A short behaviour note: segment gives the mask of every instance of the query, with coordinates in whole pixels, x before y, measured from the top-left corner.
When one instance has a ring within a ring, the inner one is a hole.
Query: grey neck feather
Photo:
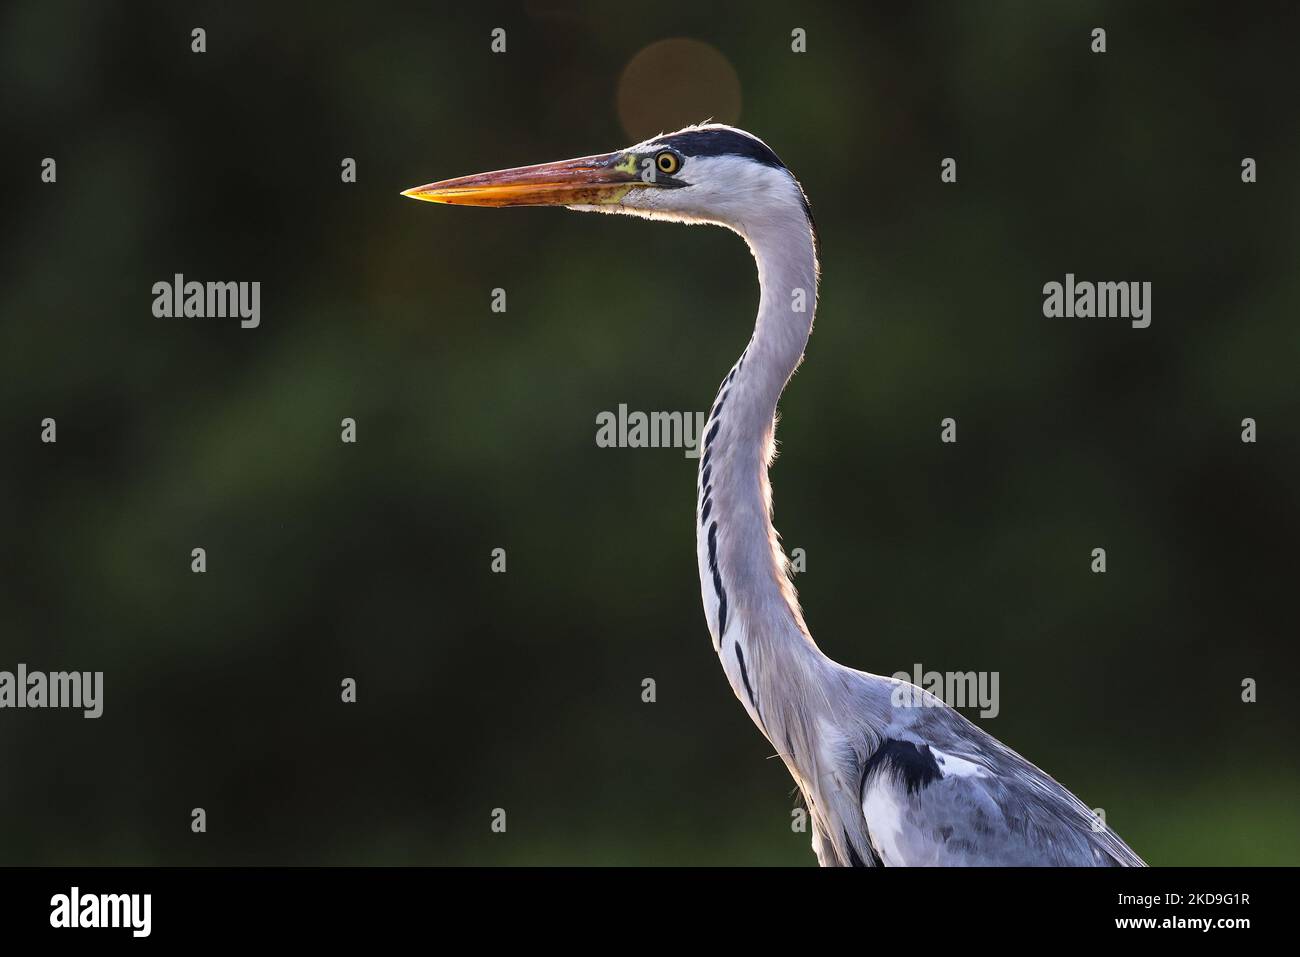
[[[811,227],[797,187],[788,202],[765,207],[761,220],[731,225],[747,242],[757,262],[761,296],[753,338],[720,389],[707,429],[701,461],[697,531],[701,587],[710,627],[727,680],[753,720],[772,743],[801,789],[820,839],[842,860],[849,860],[848,847],[868,848],[856,787],[838,778],[839,768],[827,754],[873,741],[884,721],[882,709],[844,676],[847,671],[823,655],[808,633],[788,573],[788,563],[771,520],[771,492],[767,470],[773,454],[776,405],[788,381],[802,359],[814,319],[818,267]],[[850,732],[849,722],[859,722],[859,734],[851,738],[828,733],[827,728]],[[803,290],[804,311],[799,311],[797,290]]]
[[[698,530],[702,587],[707,609],[711,592],[719,604],[709,623],[723,653],[731,654],[727,647],[734,638],[749,656],[750,668],[762,668],[782,645],[796,644],[813,648],[787,574],[787,562],[770,519],[770,486],[766,472],[773,453],[774,418],[780,394],[801,360],[812,328],[817,294],[817,262],[811,227],[796,187],[787,202],[771,204],[759,218],[730,226],[746,240],[756,261],[761,292],[759,309],[752,340],[722,385],[706,428],[706,441],[701,458]]]

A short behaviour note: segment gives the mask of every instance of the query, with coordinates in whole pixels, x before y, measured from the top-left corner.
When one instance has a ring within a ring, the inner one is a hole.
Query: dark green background
[[[821,229],[824,285],[809,357],[782,406],[782,456],[773,471],[779,529],[809,557],[798,584],[813,634],[834,659],[878,673],[924,668],[1001,672],[1001,716],[983,725],[1081,795],[1152,864],[1295,863],[1300,857],[1296,593],[1300,444],[1296,13],[1293,5],[971,3],[850,5],[570,4],[148,5],[21,1],[0,12],[4,254],[0,262],[0,668],[104,670],[105,716],[93,722],[67,712],[0,711],[0,863],[812,863],[808,835],[790,833],[791,779],[726,687],[702,620],[693,546],[694,463],[677,451],[597,449],[594,418],[601,409],[703,410],[748,335],[757,298],[751,257],[730,233],[549,210],[460,210],[411,203],[399,190],[447,176],[610,149],[629,143],[614,106],[621,69],[645,45],[675,35],[707,40],[735,66],[744,96],[739,123],[767,140],[806,184]],[[153,318],[151,285],[178,272],[198,280],[261,280],[263,326]],[[1041,287],[1065,275],[1153,282],[1153,326],[1042,317]],[[358,678],[360,703],[339,704],[341,677]],[[959,184],[939,184],[941,157],[958,158]],[[958,445],[938,443],[942,417],[959,420]],[[341,417],[358,419],[359,444],[339,443]],[[1089,53],[1091,27],[1108,28],[1109,53]],[[1241,157],[1259,160],[1259,184],[1240,183]],[[339,183],[341,157],[358,159],[359,183]],[[1259,420],[1258,445],[1238,441],[1243,416]],[[488,52],[493,26],[508,29],[508,54]],[[191,27],[208,29],[208,53],[189,53]],[[42,157],[58,159],[58,184],[39,183]],[[43,417],[58,419],[58,445],[38,441]],[[508,834],[489,833],[491,808],[508,810]],[[1109,573],[1088,572],[1095,546],[1108,548]],[[488,572],[495,546],[509,550],[508,574]],[[1259,703],[1240,703],[1242,678],[1259,680]],[[792,27],[808,30],[808,54],[789,52]],[[208,549],[208,574],[188,570],[195,545]],[[209,833],[190,834],[194,806],[208,810]],[[508,314],[488,311],[496,286],[508,289]],[[658,703],[639,701],[645,676],[658,680]]]

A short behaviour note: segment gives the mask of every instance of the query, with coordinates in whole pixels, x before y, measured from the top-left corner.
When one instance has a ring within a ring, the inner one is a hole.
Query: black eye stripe
[[[687,156],[733,156],[745,158],[769,167],[784,169],[784,165],[772,150],[758,139],[738,131],[724,128],[705,128],[689,130],[667,136],[656,144],[662,147],[670,147]]]

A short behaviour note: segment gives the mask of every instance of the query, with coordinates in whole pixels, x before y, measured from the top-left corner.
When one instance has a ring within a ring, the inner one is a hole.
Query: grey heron
[[[851,669],[829,659],[812,640],[792,586],[788,562],[773,525],[768,467],[773,456],[776,404],[802,357],[811,332],[819,277],[818,242],[809,204],[800,183],[764,142],[747,132],[720,124],[703,123],[611,153],[450,179],[407,190],[402,195],[435,203],[478,206],[549,206],[727,227],[744,238],[757,264],[761,303],[751,339],[720,385],[707,419],[699,463],[696,513],[697,559],[707,626],[727,679],[747,713],[776,749],[805,798],[812,826],[814,852],[823,866],[1012,865],[1143,866],[1142,860],[1091,810],[1058,782],[926,691],[906,682]]]

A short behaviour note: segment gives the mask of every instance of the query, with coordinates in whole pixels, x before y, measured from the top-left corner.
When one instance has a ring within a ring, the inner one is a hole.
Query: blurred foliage
[[[635,17],[619,6],[99,4],[17,0],[0,11],[6,253],[0,261],[0,530],[0,668],[105,670],[105,714],[0,712],[0,863],[813,863],[807,835],[790,833],[791,780],[735,701],[715,663],[699,604],[692,526],[695,463],[675,451],[596,449],[595,413],[606,408],[703,409],[748,335],[757,298],[752,261],[730,233],[552,211],[442,209],[400,199],[398,190],[447,176],[610,149],[628,142],[614,107],[619,74],[635,53],[663,37],[695,37],[719,49],[741,77],[741,124],[766,139],[805,182],[821,228],[824,282],[809,358],[784,403],[775,481],[778,527],[809,559],[798,581],[811,629],[831,657],[868,670],[1000,670],[1002,711],[984,726],[1076,790],[1155,865],[1299,861],[1295,589],[1300,451],[1298,208],[1294,5],[964,3],[659,5]],[[1040,287],[1063,274],[1153,281],[1154,325],[1043,319]],[[151,285],[173,275],[263,282],[263,324],[153,318]],[[942,156],[959,158],[959,184],[938,183]],[[359,704],[337,702],[342,676],[359,679]],[[936,440],[945,415],[960,421],[955,448]],[[1245,415],[1261,423],[1257,446],[1237,441]],[[1109,549],[1108,575],[1087,572],[1095,545]],[[58,185],[39,183],[41,157],[58,158]],[[1106,26],[1110,52],[1089,54],[1088,32]],[[58,445],[37,442],[44,416],[58,418]],[[358,419],[358,445],[339,443],[341,417]],[[208,809],[210,834],[189,833],[193,806]],[[359,183],[339,183],[341,157],[358,159]],[[509,53],[490,54],[488,32],[506,26]],[[508,835],[489,833],[491,808],[508,809]],[[1240,184],[1244,155],[1259,160],[1260,183]],[[209,550],[208,574],[189,573],[193,546]],[[1260,703],[1239,702],[1245,676],[1260,680]],[[208,30],[208,53],[189,52],[190,27]],[[808,30],[808,54],[789,52],[792,26]],[[495,546],[508,548],[508,574],[487,570]],[[488,311],[496,286],[508,288],[509,313]],[[657,704],[638,698],[644,676],[658,680]]]

